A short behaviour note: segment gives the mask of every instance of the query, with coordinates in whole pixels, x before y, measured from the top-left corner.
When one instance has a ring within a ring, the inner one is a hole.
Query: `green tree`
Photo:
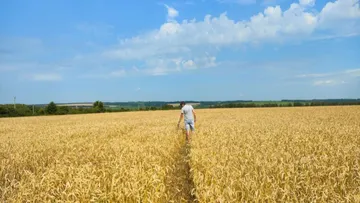
[[[58,109],[57,114],[62,115],[68,114],[70,111],[69,107],[65,106],[60,106]]]
[[[44,115],[45,113],[45,112],[44,108],[39,108],[37,112],[39,115]]]
[[[4,105],[5,106],[0,105],[0,117],[5,117],[9,116],[9,112],[8,108]]]
[[[170,110],[175,108],[171,105],[167,104],[164,105],[160,108],[163,110]]]
[[[97,101],[93,103],[93,107],[95,108],[97,112],[104,112],[105,110],[103,103],[104,102],[98,101]]]
[[[20,104],[16,105],[16,112],[18,116],[28,116],[32,115],[32,111],[29,107],[29,106],[23,104]]]
[[[57,110],[57,106],[56,105],[53,101],[49,103],[45,110],[47,114],[56,114]]]

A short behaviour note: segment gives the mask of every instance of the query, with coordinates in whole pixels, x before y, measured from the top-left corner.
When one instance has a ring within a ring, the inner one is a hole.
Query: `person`
[[[180,119],[179,117],[178,126],[179,127],[181,121],[184,116],[184,121],[186,132],[186,139],[189,143],[190,139],[190,129],[192,132],[195,131],[196,115],[196,114],[193,107],[190,105],[182,101],[180,104],[181,110]]]

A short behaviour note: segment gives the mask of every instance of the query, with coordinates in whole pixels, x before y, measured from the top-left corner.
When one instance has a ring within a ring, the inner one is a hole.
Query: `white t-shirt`
[[[184,119],[185,121],[194,120],[193,109],[194,108],[190,105],[187,104],[183,106],[181,110],[181,113],[185,114],[184,115]]]

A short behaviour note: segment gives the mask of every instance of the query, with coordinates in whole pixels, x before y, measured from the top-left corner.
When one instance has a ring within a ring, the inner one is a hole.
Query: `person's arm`
[[[179,120],[177,126],[178,124],[178,128],[183,117],[183,113],[181,113],[180,116]]]
[[[194,110],[195,109],[192,110],[194,117],[194,122],[196,122],[196,114]]]

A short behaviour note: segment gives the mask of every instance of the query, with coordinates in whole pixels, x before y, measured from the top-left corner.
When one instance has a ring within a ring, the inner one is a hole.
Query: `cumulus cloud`
[[[321,21],[337,20],[352,19],[360,18],[360,14],[359,1],[357,0],[338,0],[333,2],[328,2],[321,11],[322,12],[318,15],[321,17]]]
[[[206,15],[202,21],[190,20],[185,20],[181,22],[173,21],[169,21],[160,26],[159,29],[131,38],[123,39],[118,48],[104,52],[105,55],[113,58],[130,59],[136,58],[136,56],[143,57],[160,54],[171,54],[189,51],[192,47],[209,45],[221,47],[244,43],[273,43],[296,39],[303,40],[311,37],[314,32],[318,30],[331,34],[337,33],[343,31],[336,29],[341,26],[341,21],[351,19],[359,21],[360,15],[359,4],[358,0],[339,0],[327,3],[320,12],[314,11],[314,0],[302,0],[298,3],[292,3],[288,9],[284,10],[279,6],[269,6],[264,11],[253,16],[248,20],[235,21],[231,19],[224,13],[217,17]],[[175,17],[179,13],[174,11],[169,6],[168,13],[169,17]],[[353,28],[349,33],[358,32],[358,28]],[[335,18],[337,21],[336,25],[333,23]]]
[[[319,28],[324,29],[330,29],[335,30],[339,33],[346,34],[359,34],[360,30],[360,24],[359,20],[360,16],[359,0],[338,0],[333,2],[328,2],[322,9],[318,16],[318,20]]]
[[[152,75],[164,75],[173,72],[178,72],[184,69],[188,70],[216,66],[216,55],[222,48],[250,44],[263,44],[270,43],[274,44],[297,41],[323,39],[331,36],[331,38],[348,36],[352,36],[360,34],[360,25],[360,19],[359,0],[337,0],[333,2],[328,2],[320,11],[316,11],[315,6],[315,0],[299,0],[299,3],[292,3],[286,10],[278,6],[268,6],[264,11],[254,15],[246,20],[234,20],[229,17],[226,12],[216,16],[207,15],[201,20],[197,20],[193,19],[180,21],[174,20],[180,13],[175,9],[165,4],[167,11],[167,21],[157,29],[129,38],[121,39],[118,45],[110,49],[104,51],[102,55],[105,59],[124,61],[125,60],[145,62],[145,72]],[[209,51],[213,54],[204,54],[205,51]]]
[[[337,0],[326,3],[320,10],[315,9],[316,0],[300,0],[296,3],[292,3],[286,8],[278,6],[268,6],[261,12],[255,14],[247,19],[235,20],[229,17],[226,12],[216,16],[206,15],[201,19],[178,20],[179,12],[175,8],[168,5],[163,5],[167,12],[165,22],[157,28],[136,36],[120,39],[118,44],[107,48],[102,47],[100,52],[75,56],[69,63],[75,67],[88,67],[90,74],[86,75],[90,77],[100,77],[104,78],[129,76],[132,72],[138,74],[163,75],[179,72],[185,70],[189,71],[204,68],[217,67],[219,63],[216,56],[223,48],[240,46],[250,44],[261,44],[270,43],[274,44],[297,41],[320,39],[330,39],[338,37],[360,35],[360,15],[359,0]],[[0,71],[4,72],[28,69],[44,72],[58,71],[55,69],[49,70],[48,66],[13,64],[18,61],[31,61],[42,55],[47,54],[44,50],[44,43],[38,39],[23,39],[19,38],[9,39],[1,37],[0,42],[0,58],[2,62],[0,66]],[[79,31],[96,35],[109,35],[114,31],[112,25],[83,23],[76,26]],[[319,73],[299,76],[299,78],[321,79],[318,81],[326,81],[331,80],[333,75]],[[33,75],[32,80],[61,80],[61,75],[41,74]],[[348,77],[359,76],[359,71],[352,70],[351,74],[341,73]],[[117,70],[118,64],[133,64],[123,70]],[[242,2],[237,0],[218,0],[224,2]],[[20,55],[26,52],[27,58]],[[107,68],[98,71],[103,66]],[[16,52],[18,57],[13,56]]]

